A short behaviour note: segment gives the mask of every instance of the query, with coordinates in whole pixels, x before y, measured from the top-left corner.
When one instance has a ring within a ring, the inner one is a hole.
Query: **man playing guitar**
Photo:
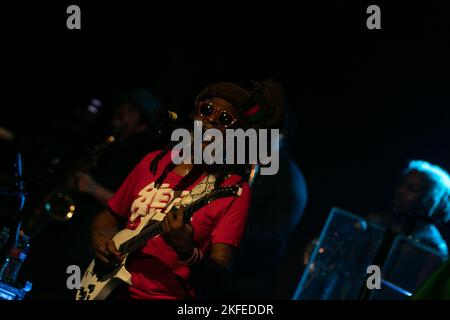
[[[211,298],[216,295],[212,290],[217,282],[223,280],[231,269],[234,255],[243,235],[250,199],[250,188],[237,166],[225,165],[201,165],[185,164],[175,165],[171,160],[171,150],[170,146],[162,150],[150,153],[132,170],[119,189],[108,202],[109,209],[102,212],[97,216],[91,228],[92,246],[97,261],[109,264],[120,264],[125,255],[112,238],[123,225],[128,229],[138,228],[142,220],[162,223],[162,234],[147,241],[137,250],[127,256],[126,270],[132,275],[129,284],[117,287],[109,297],[113,299],[174,299]],[[193,120],[201,120],[204,128],[216,128],[223,132],[228,128],[244,128],[248,125],[247,110],[251,110],[254,117],[254,100],[251,92],[231,83],[217,83],[209,86],[197,96],[195,109],[192,114]],[[240,196],[224,197],[208,203],[194,212],[190,222],[184,219],[183,200],[217,188],[237,184],[241,187]],[[181,202],[179,210],[169,210]],[[85,291],[81,297],[90,296]]]

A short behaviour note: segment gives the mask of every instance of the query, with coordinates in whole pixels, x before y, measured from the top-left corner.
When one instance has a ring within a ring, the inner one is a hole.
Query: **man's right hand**
[[[121,252],[117,249],[115,244],[113,240],[106,236],[99,234],[94,234],[92,237],[92,247],[94,252],[97,259],[103,262],[108,264],[113,263],[119,263],[123,260],[123,256]]]

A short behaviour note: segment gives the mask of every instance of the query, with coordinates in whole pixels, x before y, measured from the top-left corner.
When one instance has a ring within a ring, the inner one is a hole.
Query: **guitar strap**
[[[213,174],[209,174],[202,179],[198,184],[193,187],[193,189],[186,194],[185,191],[174,190],[174,196],[172,200],[166,207],[163,211],[164,215],[165,214],[170,211],[173,207],[178,208],[182,206],[187,206],[192,203],[213,191],[214,189],[216,178]],[[160,177],[164,175],[164,169]]]

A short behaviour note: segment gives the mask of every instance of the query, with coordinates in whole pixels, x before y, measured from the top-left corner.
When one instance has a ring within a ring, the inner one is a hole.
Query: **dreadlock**
[[[150,165],[150,172],[155,176],[156,176],[159,162],[173,147],[173,143],[171,142],[165,146],[155,157],[151,162]],[[166,177],[169,172],[174,169],[176,165],[171,161],[164,169],[156,181],[155,184],[156,187],[160,187],[160,186]]]

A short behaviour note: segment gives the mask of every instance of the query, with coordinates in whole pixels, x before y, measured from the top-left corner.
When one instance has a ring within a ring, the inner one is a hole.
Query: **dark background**
[[[154,91],[165,106],[183,113],[190,110],[195,96],[205,85],[214,81],[232,81],[245,85],[251,80],[272,77],[284,85],[290,106],[298,118],[296,145],[294,157],[304,174],[308,184],[309,202],[301,223],[292,235],[288,254],[282,266],[285,270],[281,295],[289,296],[300,278],[302,250],[306,242],[318,234],[332,206],[338,206],[358,214],[389,208],[393,184],[409,159],[424,159],[450,169],[450,151],[448,142],[450,137],[450,73],[449,69],[450,7],[445,1],[388,4],[377,1],[355,4],[338,1],[306,3],[302,2],[248,2],[220,1],[197,4],[124,2],[91,4],[85,1],[47,5],[41,3],[16,5],[2,11],[2,102],[0,106],[0,125],[14,130],[29,147],[24,151],[28,174],[40,171],[33,162],[33,155],[44,140],[51,139],[65,150],[70,149],[66,144],[77,143],[82,145],[92,137],[81,134],[79,140],[73,137],[77,122],[72,112],[86,105],[93,96],[109,101],[118,91],[144,86]],[[82,30],[66,30],[66,9],[69,4],[79,4],[81,8]],[[366,7],[377,3],[381,8],[382,30],[366,29]],[[9,174],[13,152],[2,152],[2,173]]]

